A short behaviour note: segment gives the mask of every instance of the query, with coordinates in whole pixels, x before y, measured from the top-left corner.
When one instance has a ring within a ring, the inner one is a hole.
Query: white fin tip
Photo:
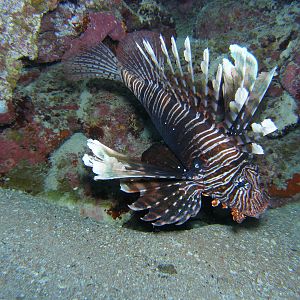
[[[252,148],[252,152],[253,154],[262,155],[264,154],[264,150],[263,149],[259,144],[253,143],[251,144]]]
[[[257,133],[261,134],[264,136],[265,136],[277,130],[277,128],[273,121],[270,119],[266,119],[262,121],[261,124],[256,123],[252,123],[251,126],[253,131]]]

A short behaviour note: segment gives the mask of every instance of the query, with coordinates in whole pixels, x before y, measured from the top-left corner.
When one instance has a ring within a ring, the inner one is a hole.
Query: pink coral
[[[0,113],[0,125],[9,124],[13,123],[13,120],[14,122],[16,116],[15,115],[15,111],[13,105],[11,101],[10,101],[6,103],[8,110],[8,111],[4,113]]]
[[[20,163],[20,162],[25,161],[29,162],[31,165],[47,161],[48,155],[65,139],[71,134],[63,129],[57,133],[50,129],[46,128],[39,124],[32,122],[23,127],[18,129],[18,133],[13,129],[4,131],[0,136],[0,174],[4,174],[8,172]]]
[[[300,54],[297,56],[299,56],[298,60],[294,60],[296,61],[288,64],[283,75],[282,82],[283,87],[297,100],[300,101]]]
[[[100,12],[96,13],[90,13],[89,16],[90,22],[86,30],[81,37],[73,40],[71,44],[70,49],[64,54],[63,59],[67,59],[79,53],[84,50],[94,46],[100,42],[104,40],[104,38],[108,36],[114,40],[119,41],[125,37],[125,31],[123,27],[121,22],[116,19],[115,16],[105,13]]]

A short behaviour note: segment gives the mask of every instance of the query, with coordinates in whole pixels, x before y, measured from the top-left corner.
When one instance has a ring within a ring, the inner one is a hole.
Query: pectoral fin
[[[89,139],[87,142],[88,147],[93,151],[93,155],[85,154],[83,157],[83,161],[86,166],[91,167],[96,175],[93,179],[97,180],[121,179],[130,178],[154,178],[179,180],[183,178],[183,171],[170,168],[143,163],[137,159],[128,157],[109,148],[98,141]]]
[[[155,226],[160,226],[168,224],[173,224],[180,225],[187,221],[189,218],[197,215],[201,207],[201,197],[202,187],[198,184],[192,181],[163,182],[147,181],[142,182],[138,181],[122,181],[121,185],[121,189],[126,192],[140,192],[140,198],[129,207],[133,210],[139,211],[149,209],[148,213],[141,219],[145,221],[155,221],[151,224]]]

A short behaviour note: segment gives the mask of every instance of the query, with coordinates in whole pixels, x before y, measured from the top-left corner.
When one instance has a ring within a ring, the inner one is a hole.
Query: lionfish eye
[[[192,165],[194,169],[200,169],[201,167],[201,162],[199,158],[195,158],[193,161],[193,164]]]
[[[237,188],[241,188],[248,189],[250,188],[250,183],[246,181],[244,177],[240,177],[236,179],[234,183]]]

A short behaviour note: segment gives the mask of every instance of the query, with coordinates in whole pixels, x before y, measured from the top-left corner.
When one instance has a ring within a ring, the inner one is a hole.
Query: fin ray
[[[201,207],[201,193],[202,187],[198,184],[192,181],[183,181],[179,182],[173,182],[157,183],[155,186],[151,181],[143,185],[138,182],[132,182],[128,184],[132,190],[138,191],[138,190],[142,191],[139,199],[131,205],[129,207],[133,210],[144,210],[149,209],[148,213],[141,219],[145,221],[151,221],[154,226],[160,226],[168,224],[173,224],[180,225],[198,213]]]
[[[92,167],[93,171],[96,175],[93,179],[98,180],[119,179],[130,178],[150,178],[173,179],[180,179],[184,178],[182,170],[176,170],[169,168],[165,168],[143,163],[138,161],[137,159],[130,158],[111,149],[107,147],[98,141],[89,139],[88,142],[88,147],[93,151],[93,155],[84,154],[83,161],[86,166]]]
[[[100,43],[94,47],[64,61],[64,68],[65,72],[71,79],[78,80],[90,78],[100,78],[109,79],[117,81],[121,81],[120,71],[118,65],[117,59],[110,49],[103,44],[104,43]]]

